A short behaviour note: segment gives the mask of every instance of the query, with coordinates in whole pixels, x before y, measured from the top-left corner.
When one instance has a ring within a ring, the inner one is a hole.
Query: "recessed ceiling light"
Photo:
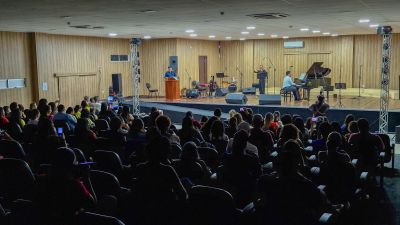
[[[211,38],[215,38],[217,36],[213,35],[210,35],[207,37]]]
[[[370,24],[369,27],[371,28],[375,28],[379,27],[379,24]]]
[[[232,39],[233,38],[229,36],[227,37],[224,38],[228,40]]]
[[[193,33],[195,31],[193,29],[189,29],[184,32],[188,33]]]
[[[333,34],[330,36],[335,37],[340,36],[337,34]]]
[[[286,39],[290,38],[288,37],[290,36],[284,36],[281,38]]]
[[[256,35],[260,36],[264,36],[266,34],[262,33],[259,33]]]
[[[247,39],[244,38],[240,38],[239,40],[243,41]]]
[[[142,38],[146,39],[151,39],[152,37],[148,35],[147,35]]]
[[[247,31],[242,31],[241,34],[245,34],[246,35],[250,33]]]
[[[318,30],[313,30],[312,33],[320,33],[320,31]]]
[[[246,29],[249,30],[253,30],[257,27],[253,26],[247,26]]]
[[[276,34],[271,34],[270,37],[275,38],[279,36]]]
[[[119,34],[113,33],[109,33],[108,35],[112,37],[114,37],[118,35]]]
[[[369,23],[370,21],[370,19],[361,19],[360,18],[359,23]]]
[[[189,37],[197,37],[198,35],[194,33],[193,33],[189,35],[191,36]]]
[[[309,28],[301,28],[300,31],[309,31]]]
[[[324,35],[330,35],[330,32],[323,32],[325,33],[321,33]]]

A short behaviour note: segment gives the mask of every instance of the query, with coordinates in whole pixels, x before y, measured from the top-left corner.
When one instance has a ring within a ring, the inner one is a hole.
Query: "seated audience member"
[[[216,108],[214,111],[214,116],[218,118],[219,119],[221,119],[222,114],[222,110],[220,108]]]
[[[265,131],[269,131],[268,130],[274,133],[275,134],[279,126],[278,122],[276,122],[274,121],[274,117],[272,113],[268,113],[265,115],[264,122],[262,129]]]
[[[295,125],[291,124],[288,124],[282,127],[277,144],[278,150],[281,151],[285,143],[290,140],[295,140],[299,145],[299,146],[303,147],[302,141],[300,140],[299,135],[299,131],[297,127]]]
[[[226,157],[228,158],[224,162],[224,170],[222,179],[230,185],[237,190],[237,194],[236,198],[238,207],[242,207],[246,205],[251,202],[252,195],[258,178],[260,177],[262,173],[261,166],[256,157],[249,155],[246,151],[246,147],[248,140],[248,133],[243,130],[239,130],[235,135],[233,139],[232,148],[232,153]]]
[[[76,157],[73,151],[67,148],[60,148],[55,151],[53,159],[51,161],[52,166],[49,174],[39,177],[39,182],[37,194],[35,201],[39,208],[41,223],[46,225],[57,224],[75,224],[77,214],[84,209],[87,209],[93,206],[96,201],[85,185],[80,179],[75,178],[74,173],[75,167],[77,167]],[[88,173],[85,173],[86,177],[84,179],[88,180]]]
[[[278,124],[278,128],[281,128],[283,126],[281,120],[281,115],[279,111],[275,111],[273,114],[274,118],[274,120],[272,120]]]
[[[228,127],[227,127],[225,132],[226,134],[229,138],[233,138],[234,135],[237,131],[237,121],[236,116],[235,118],[234,116],[230,118],[228,122]]]
[[[149,124],[147,124],[147,127],[156,127],[156,120],[158,116],[162,115],[161,111],[162,112],[163,111],[158,110],[154,110],[156,111],[153,111],[150,113]]]
[[[333,120],[330,124],[331,126],[331,130],[332,132],[336,132],[341,133],[341,127],[339,123],[340,122],[334,121]]]
[[[303,119],[300,117],[296,117],[294,120],[293,124],[299,129],[299,136],[303,143],[307,143],[308,139],[310,138],[309,131],[307,128],[305,128]]]
[[[50,119],[41,117],[43,118],[39,119],[37,131],[36,135],[33,141],[33,155],[35,163],[36,167],[37,166],[43,163],[50,163],[51,158],[50,160],[49,145],[49,139],[51,136],[55,136],[57,135],[56,130],[53,123]]]
[[[10,103],[9,107],[11,113],[13,110],[20,109],[18,107],[18,103],[16,102],[11,102],[13,103]]]
[[[273,150],[274,141],[272,135],[268,132],[262,130],[262,127],[264,123],[263,120],[262,116],[259,114],[253,115],[253,119],[252,123],[253,127],[250,131],[249,142],[256,146],[258,150],[259,158],[261,163],[266,163],[272,150]]]
[[[54,116],[56,113],[56,107],[57,109],[56,104],[55,102],[49,102],[48,104],[50,107],[51,112],[49,116],[49,119],[53,121]]]
[[[130,111],[129,107],[125,105],[125,106],[122,107],[122,109],[121,116],[124,121],[125,124],[132,125],[132,122],[134,119],[133,115],[130,112]]]
[[[111,119],[110,124],[110,130],[105,131],[104,136],[105,137],[110,139],[115,145],[120,146],[124,146],[126,143],[126,137],[128,133],[127,130],[123,129],[122,126],[123,124],[120,118],[119,117],[115,117]]]
[[[348,141],[351,146],[354,146],[355,150],[354,152],[355,156],[359,159],[363,167],[369,171],[373,171],[376,166],[378,162],[379,151],[383,150],[385,147],[383,142],[380,137],[369,132],[369,123],[367,119],[362,118],[357,121],[357,125],[359,130],[359,132],[351,135]]]
[[[210,118],[209,118],[205,124],[203,126],[201,130],[201,133],[203,137],[206,141],[210,141],[210,137],[211,127],[214,121],[218,120],[219,119],[215,116],[214,116]]]
[[[166,116],[162,115],[161,115],[157,117],[156,122],[156,126],[160,132],[160,134],[168,139],[170,143],[173,143],[180,144],[180,139],[174,132],[170,130],[171,122],[170,118]]]
[[[330,201],[335,204],[344,204],[348,202],[353,198],[355,191],[356,183],[356,179],[355,168],[351,163],[349,155],[340,149],[342,139],[341,134],[337,132],[333,132],[328,136],[327,145],[327,152],[320,152],[319,157],[320,162],[321,160],[321,153],[325,154],[325,159],[321,163],[321,172],[320,176],[322,179],[322,183],[326,185],[326,189],[325,191]]]
[[[180,160],[176,163],[174,167],[176,171],[180,178],[188,178],[192,183],[198,184],[207,179],[211,176],[211,171],[207,167],[204,161],[200,159],[197,149],[196,143],[192,142],[188,142],[183,145],[181,156],[180,155]]]
[[[317,96],[317,101],[309,107],[309,110],[313,113],[313,117],[326,116],[326,112],[329,110],[329,106],[326,102],[325,104],[325,97],[321,94]]]
[[[185,117],[182,122],[182,127],[177,133],[180,139],[180,142],[182,146],[187,142],[196,140],[197,143],[200,143],[204,141],[204,140],[199,130],[198,130],[194,127],[192,118],[188,117]]]
[[[309,145],[313,147],[313,152],[317,153],[320,151],[326,151],[326,141],[328,137],[328,136],[332,130],[331,125],[327,122],[322,122],[317,128],[317,130],[318,136],[316,140],[312,140],[311,144]]]
[[[49,105],[48,104],[48,103],[47,99],[43,98],[39,100],[37,108],[38,108],[41,114],[41,115],[45,115],[47,112],[47,110],[45,110],[45,106]]]
[[[40,114],[39,110],[35,109],[34,109],[30,110],[30,112],[29,119],[27,125],[38,125],[39,120],[40,116]]]
[[[95,96],[93,97],[94,101],[94,105],[93,107],[95,110],[96,115],[99,111],[100,113],[101,107],[101,103],[99,101],[99,96]]]
[[[241,115],[242,121],[244,121],[250,124],[251,122],[251,118],[252,120],[250,113],[249,115],[249,111],[245,108],[240,108],[239,113]]]
[[[241,114],[239,113],[237,113],[233,116],[236,118],[237,124],[241,124],[239,123],[243,122],[243,119]]]
[[[210,143],[214,145],[215,148],[221,157],[222,157],[225,152],[229,139],[229,138],[225,133],[225,128],[223,122],[219,120],[215,120],[217,121],[214,121],[211,127],[209,141],[210,139]]]
[[[80,104],[81,109],[85,109],[86,108],[88,110],[90,110],[89,99],[85,100],[84,99],[81,103],[81,106]],[[87,97],[86,95],[85,97]]]
[[[331,211],[332,209],[325,197],[316,185],[302,175],[299,171],[300,168],[298,159],[299,152],[285,149],[295,149],[292,145],[296,145],[299,150],[300,146],[293,140],[286,142],[278,156],[278,176],[263,175],[258,182],[258,191],[262,198],[256,206],[256,214],[258,218],[258,224],[269,224],[274,225],[289,224],[293,225],[314,224],[318,224],[319,217],[322,213]],[[288,214],[290,211],[290,217]]]
[[[355,120],[355,119],[354,115],[350,114],[349,114],[347,115],[346,115],[343,125],[341,127],[341,133],[344,135],[348,133],[348,131],[349,123]]]
[[[40,111],[40,119],[43,118],[47,118],[51,120],[52,119],[51,112],[51,107],[48,105],[44,105],[40,108],[42,109],[38,111]]]
[[[32,102],[31,104],[30,102],[29,109],[29,110],[38,109],[36,102]]]
[[[136,167],[136,179],[134,197],[134,202],[136,205],[138,224],[174,224],[173,220],[178,214],[179,210],[177,207],[179,201],[183,201],[187,199],[187,193],[178,176],[174,169],[170,166],[163,163],[168,160],[170,150],[170,144],[167,138],[159,136],[152,139],[149,143],[146,148],[148,155],[148,161],[144,163],[140,164]]]
[[[203,127],[204,125],[208,120],[208,117],[206,116],[202,116],[200,122]]]
[[[127,136],[127,142],[125,148],[126,153],[128,157],[132,155],[134,162],[135,165],[140,162],[144,162],[146,158],[145,153],[145,145],[146,145],[148,141],[146,137],[146,130],[144,129],[144,125],[143,121],[139,118],[137,118],[133,120],[132,125]]]
[[[229,119],[233,117],[234,117],[235,114],[237,114],[236,110],[232,109],[228,112],[229,118]]]
[[[23,129],[25,125],[25,121],[21,118],[21,113],[19,109],[17,108],[13,110],[12,110],[10,114],[9,121],[6,128],[8,134],[14,139],[18,141],[22,141],[22,129]]]
[[[3,107],[0,107],[0,129],[6,129],[7,125],[8,125],[9,121],[7,117]]]
[[[19,109],[21,113],[21,117],[25,122],[26,120],[28,115],[25,114],[25,109],[23,105],[22,104],[18,104],[18,109]]]
[[[77,122],[77,119],[73,116],[65,112],[65,106],[61,104],[57,107],[58,112],[54,115],[53,121],[64,121],[67,123],[71,130],[74,130]]]
[[[91,130],[89,126],[88,120],[84,119],[80,118],[82,119],[78,119],[75,129],[75,131],[74,133],[80,143],[89,145],[93,143],[97,138],[97,137],[96,133]]]
[[[327,143],[327,151],[320,151],[318,154],[318,160],[320,164],[323,164],[327,162],[327,158],[329,154],[331,157],[335,157],[334,159],[339,162],[343,162],[351,163],[351,159],[349,155],[342,149],[343,147],[343,140],[341,134],[337,132],[333,132],[328,135],[326,143]]]
[[[193,125],[196,127],[194,128],[201,129],[202,126],[200,122],[196,120],[193,116],[193,113],[190,111],[189,110],[186,114],[186,116],[192,119]]]
[[[66,109],[66,113],[72,116],[73,116],[73,108],[71,107],[69,107]],[[74,118],[75,118],[75,117],[74,116]]]
[[[245,149],[246,153],[252,155],[257,158],[259,157],[259,155],[257,147],[248,141],[247,141]],[[251,128],[249,123],[245,122],[241,122],[238,126],[237,128],[238,132],[242,130],[246,132],[249,136]],[[234,139],[235,138],[230,138],[232,139],[229,139],[226,152],[231,154],[233,145]]]
[[[82,108],[81,115],[81,119],[85,119],[88,120],[88,124],[91,129],[93,129],[95,126],[94,120],[93,122],[90,115],[90,112],[86,109],[88,108],[84,108],[83,110]]]
[[[347,128],[347,132],[344,137],[347,143],[349,138],[352,134],[357,133],[359,132],[358,128],[357,121],[351,121],[348,126]]]
[[[10,110],[9,106],[4,106],[3,109],[6,117],[8,118],[9,115],[11,111]]]
[[[80,105],[76,105],[74,108],[73,117],[74,115],[76,119],[80,119],[81,113],[81,106]]]
[[[116,113],[110,108],[108,107],[107,103],[103,102],[102,104],[101,102],[101,107],[100,111],[98,115],[98,119],[104,119],[108,121],[109,121],[114,117],[116,117]]]

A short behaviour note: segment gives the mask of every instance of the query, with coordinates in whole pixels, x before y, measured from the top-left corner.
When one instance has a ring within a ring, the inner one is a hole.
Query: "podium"
[[[169,100],[173,100],[180,99],[180,81],[172,78],[167,78],[165,81],[165,87],[166,99]]]

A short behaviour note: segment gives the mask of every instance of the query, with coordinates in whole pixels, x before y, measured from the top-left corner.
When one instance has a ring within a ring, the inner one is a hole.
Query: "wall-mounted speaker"
[[[281,96],[279,95],[272,95],[260,94],[259,97],[259,105],[281,105]]]
[[[171,67],[176,73],[178,70],[178,56],[169,56],[169,67]]]
[[[226,103],[231,104],[246,104],[248,99],[247,99],[246,95],[245,95],[241,93],[230,93],[226,95],[225,98]]]

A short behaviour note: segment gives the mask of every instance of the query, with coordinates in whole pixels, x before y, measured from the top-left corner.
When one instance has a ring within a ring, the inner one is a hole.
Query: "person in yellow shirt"
[[[80,105],[76,105],[74,108],[74,111],[73,116],[77,117],[75,118],[77,119],[81,118],[81,106]]]

